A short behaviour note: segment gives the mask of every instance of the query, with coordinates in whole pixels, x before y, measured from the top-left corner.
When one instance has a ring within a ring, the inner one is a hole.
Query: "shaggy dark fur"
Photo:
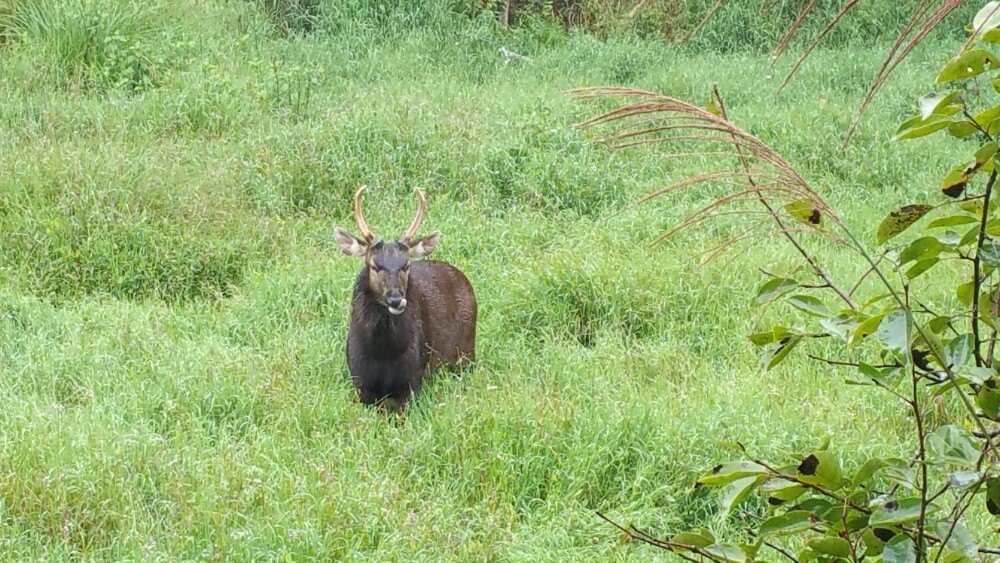
[[[355,281],[346,353],[348,366],[362,403],[373,404],[391,398],[397,411],[402,410],[408,400],[419,391],[425,374],[441,366],[455,366],[474,360],[477,305],[472,286],[462,272],[445,262],[433,260],[411,262],[405,298],[408,304],[402,314],[394,315],[379,300],[379,295],[371,288],[368,267],[362,267]]]

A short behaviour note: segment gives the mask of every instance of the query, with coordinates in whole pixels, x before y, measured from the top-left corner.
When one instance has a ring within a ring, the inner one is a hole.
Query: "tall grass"
[[[101,88],[144,89],[156,84],[160,67],[166,63],[165,58],[153,51],[147,41],[152,31],[149,10],[140,3],[123,1],[101,2],[93,0],[76,0],[64,2],[51,2],[40,0],[11,0],[6,9],[0,16],[0,29],[9,40],[17,42],[22,49],[38,53],[32,61],[43,66],[32,71],[67,87],[90,89]]]
[[[655,531],[705,524],[722,536],[737,537],[738,525],[717,519],[714,499],[689,487],[693,474],[726,455],[724,440],[735,439],[773,459],[787,443],[807,448],[832,433],[836,445],[878,444],[879,453],[902,453],[905,418],[899,409],[844,386],[838,373],[798,360],[763,378],[744,336],[752,327],[747,304],[759,279],[749,266],[791,267],[779,249],[760,245],[728,257],[744,270],[696,269],[697,251],[723,239],[723,231],[695,231],[655,249],[646,246],[662,229],[712,196],[695,193],[616,214],[640,193],[695,170],[648,149],[610,155],[570,127],[594,109],[569,102],[565,88],[596,83],[632,84],[698,100],[719,82],[734,117],[800,166],[853,226],[873,224],[882,210],[911,200],[958,158],[887,140],[950,48],[945,36],[923,47],[877,102],[848,153],[836,157],[839,139],[877,62],[878,46],[822,50],[789,89],[775,97],[767,56],[693,49],[627,35],[602,39],[541,23],[509,30],[457,2],[322,2],[313,31],[282,34],[257,3],[60,1],[29,4],[44,14],[121,14],[98,22],[41,28],[23,3],[7,4],[0,63],[0,404],[0,555],[4,559],[376,559],[545,560],[651,558],[661,555],[621,543],[591,512],[602,508]],[[368,182],[367,217],[375,232],[390,236],[409,223],[413,185],[424,187],[430,201],[425,226],[445,233],[436,255],[463,268],[480,300],[479,363],[461,378],[435,377],[398,426],[355,403],[342,356],[354,263],[338,255],[331,234],[334,225],[350,225],[349,192]],[[155,63],[142,86],[105,77],[110,55],[89,51],[99,33],[122,36]],[[532,63],[503,62],[500,46],[530,56]],[[857,267],[831,256],[832,268]]]

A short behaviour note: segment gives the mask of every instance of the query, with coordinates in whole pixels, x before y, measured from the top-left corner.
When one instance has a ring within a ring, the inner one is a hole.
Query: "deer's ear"
[[[409,256],[418,258],[423,257],[431,253],[436,245],[441,234],[440,231],[435,231],[425,236],[409,242]]]
[[[342,228],[338,227],[335,230],[335,237],[342,252],[347,255],[356,257],[360,257],[364,256],[367,250],[367,243]]]

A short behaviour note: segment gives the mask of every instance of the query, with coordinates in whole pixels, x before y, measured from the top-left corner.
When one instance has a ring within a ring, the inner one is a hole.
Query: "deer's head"
[[[335,230],[335,236],[341,250],[349,256],[362,257],[365,263],[370,288],[376,300],[394,315],[403,314],[407,304],[406,300],[410,259],[426,256],[433,250],[440,236],[440,231],[435,231],[418,239],[413,238],[423,217],[426,204],[423,193],[417,188],[417,208],[416,213],[410,225],[403,234],[394,240],[388,241],[379,239],[372,234],[366,225],[361,208],[361,196],[366,187],[362,185],[356,192],[353,199],[354,217],[361,236],[356,236],[339,226]]]

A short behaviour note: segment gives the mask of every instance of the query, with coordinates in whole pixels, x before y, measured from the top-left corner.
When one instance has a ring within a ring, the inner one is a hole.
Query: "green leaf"
[[[927,271],[940,262],[940,258],[934,257],[922,259],[915,264],[905,272],[908,279],[914,279]]]
[[[976,395],[976,402],[985,416],[991,420],[997,421],[1000,417],[1000,391],[998,391],[995,379],[988,379],[980,388]]]
[[[978,254],[980,260],[984,263],[994,267],[1000,267],[1000,243],[994,240],[985,241]]]
[[[881,342],[886,348],[892,351],[898,352],[906,358],[909,358],[910,341],[910,324],[908,316],[904,311],[897,310],[890,313],[883,318],[875,332],[875,338]]]
[[[705,548],[715,543],[715,539],[711,532],[704,528],[700,528],[693,530],[676,534],[671,538],[671,542],[699,548]]]
[[[809,225],[818,227],[822,225],[822,213],[820,209],[814,205],[814,203],[807,200],[801,200],[789,203],[784,206],[785,211],[791,216],[800,221]]]
[[[778,506],[795,499],[805,493],[806,489],[804,485],[783,479],[779,478],[770,478],[763,483],[760,488],[760,492],[768,496],[767,501],[770,506]]]
[[[801,294],[796,294],[785,299],[791,305],[802,311],[815,316],[824,317],[829,317],[829,311],[821,300],[813,296]]]
[[[977,12],[973,19],[972,25],[974,30],[980,34],[984,34],[989,31],[1000,26],[1000,10],[997,9],[1000,7],[1000,2],[994,0],[986,3],[984,7]]]
[[[955,248],[960,243],[961,237],[956,231],[949,230],[939,236],[938,240],[944,245],[951,248]]]
[[[933,208],[929,205],[923,204],[912,204],[903,207],[892,212],[881,221],[878,227],[876,235],[877,241],[880,245],[884,243],[902,232],[922,217]]]
[[[917,557],[916,549],[913,543],[907,535],[903,534],[898,534],[886,543],[882,552],[882,557],[883,563],[916,563]]]
[[[981,129],[988,130],[991,126],[1000,116],[1000,104],[985,109],[977,113],[973,118],[974,123],[973,126],[978,131]],[[978,128],[974,126],[978,124]]]
[[[954,425],[944,425],[927,436],[927,448],[931,458],[938,462],[970,465],[975,463],[980,453],[975,438],[966,431]]]
[[[870,306],[883,300],[890,298],[893,294],[889,292],[882,292],[884,293],[879,293],[867,299],[862,305],[861,309],[864,310],[868,309]]]
[[[957,198],[963,193],[970,178],[969,167],[969,163],[963,163],[949,171],[943,178],[940,183],[940,189],[946,195],[953,198]]]
[[[869,460],[863,465],[859,469],[855,475],[851,480],[851,484],[858,485],[868,482],[880,470],[887,466],[887,464],[883,459],[874,458]]]
[[[763,544],[763,540],[759,538],[753,543],[746,543],[742,542],[736,545],[744,552],[748,559],[752,561],[757,555],[760,549]]]
[[[867,337],[875,332],[886,315],[885,313],[870,317],[859,324],[852,335],[850,343],[853,344]]]
[[[821,555],[808,548],[803,548],[795,555],[794,560],[798,563],[809,563],[814,560],[818,559]]]
[[[764,303],[772,300],[777,297],[797,288],[799,285],[795,280],[784,278],[773,278],[762,284],[758,289],[757,294],[755,299],[757,303]]]
[[[913,470],[906,461],[898,458],[893,458],[888,460],[886,465],[881,472],[891,481],[909,489],[916,490],[916,478]]]
[[[998,145],[993,142],[987,142],[976,151],[974,159],[961,164],[951,169],[942,180],[940,187],[943,193],[950,197],[958,197],[964,190],[967,183],[973,174],[980,172],[991,172],[994,167],[992,159],[997,152]],[[1000,129],[1000,104],[979,114],[976,119],[978,123],[984,121],[983,129]]]
[[[936,79],[937,83],[969,78],[996,68],[1000,62],[993,54],[983,48],[974,48],[964,52],[947,63]]]
[[[1000,147],[996,142],[990,141],[984,144],[975,152],[976,170],[993,171],[993,159]],[[1000,104],[996,105],[997,116],[990,122],[990,128],[999,123],[996,120],[1000,118]]]
[[[958,245],[959,247],[963,247],[977,240],[979,232],[979,226],[977,225],[968,230],[965,235],[963,235]]]
[[[873,511],[869,519],[869,526],[899,524],[903,524],[919,519],[921,502],[920,498],[905,498],[897,500],[891,500],[887,502],[881,507]],[[930,506],[927,506],[927,512],[930,512]]]
[[[961,247],[971,244],[976,241],[979,237],[979,224],[967,231],[958,242],[958,246]]]
[[[935,334],[939,334],[945,331],[948,327],[952,318],[945,316],[940,316],[936,317],[927,323],[928,328]]]
[[[969,560],[964,554],[949,548],[942,548],[936,545],[931,548],[928,560],[937,563],[979,563],[979,560]]]
[[[824,318],[819,321],[820,326],[824,329],[826,333],[840,339],[846,343],[858,324],[855,317],[851,315],[839,315],[832,318]]]
[[[956,90],[949,93],[931,93],[921,97],[918,102],[919,106],[921,119],[925,119],[936,113],[950,115],[956,112],[945,109],[959,98],[960,92]]]
[[[829,511],[833,508],[831,501],[821,497],[809,497],[800,502],[792,508],[797,511],[806,511],[813,515],[813,517],[818,518]]]
[[[980,320],[991,328],[995,328],[995,319],[992,312],[993,308],[993,302],[992,293],[984,291],[980,294],[979,303]]]
[[[797,477],[804,483],[821,485],[834,490],[841,484],[843,477],[839,461],[835,454],[828,451],[816,451],[804,458],[797,468]]]
[[[866,546],[865,556],[871,556],[881,554],[883,548],[886,542],[898,533],[890,528],[867,528],[862,533],[862,540]]]
[[[974,342],[972,334],[964,334],[956,337],[948,342],[945,346],[944,354],[946,363],[950,367],[960,366],[966,364],[970,359]]]
[[[978,129],[971,122],[967,121],[957,121],[948,126],[948,133],[954,137],[959,138],[965,138],[978,132]]]
[[[743,550],[736,546],[726,545],[715,545],[704,548],[704,551],[722,560],[735,563],[743,563],[747,561],[746,555]]]
[[[978,221],[976,218],[968,215],[957,214],[936,219],[930,222],[927,226],[928,229],[946,227],[974,223]]]
[[[946,248],[937,238],[930,236],[925,236],[912,241],[899,255],[898,264],[901,266],[909,262],[933,257],[937,255]]]
[[[974,288],[973,282],[969,282],[967,283],[961,284],[956,287],[956,297],[961,303],[967,307],[971,305]]]
[[[978,546],[974,538],[960,521],[955,523],[952,530],[952,522],[947,520],[936,522],[934,528],[939,537],[950,536],[947,543],[947,547],[963,555],[972,561],[979,561]]]
[[[980,480],[983,476],[981,472],[966,470],[964,471],[957,471],[949,475],[948,481],[954,489],[962,490],[967,488]]]
[[[762,359],[765,365],[765,370],[770,370],[786,358],[791,351],[804,337],[800,335],[795,335],[782,339],[776,347],[764,351],[762,355]]]
[[[721,503],[723,514],[728,514],[737,503],[741,500],[760,483],[764,476],[750,476],[735,480],[727,485],[723,491]]]
[[[823,437],[820,443],[815,449],[819,451],[824,451],[829,450],[830,445],[832,440],[831,436],[828,434]]]
[[[789,335],[792,334],[790,330],[782,326],[773,326],[771,330],[753,333],[749,336],[749,340],[756,346],[761,346],[779,341]]]
[[[978,367],[976,366],[963,365],[961,366],[957,366],[955,370],[956,374],[966,381],[979,385],[983,384],[992,377],[996,375],[996,371],[991,368]]]
[[[983,206],[981,201],[977,200],[970,200],[966,201],[963,201],[958,204],[958,207],[963,211],[972,215],[976,217],[981,217],[983,210]]]
[[[776,535],[784,535],[797,533],[811,528],[810,512],[803,510],[796,510],[773,516],[762,523],[759,529],[759,536]]]
[[[846,559],[851,555],[851,544],[846,540],[840,537],[834,536],[822,536],[824,537],[809,538],[805,543],[809,548],[818,553],[835,557]]]
[[[859,362],[858,367],[859,371],[865,380],[869,380],[873,384],[885,384],[883,373],[876,368],[864,362]],[[864,385],[870,384],[866,381],[857,381],[853,383]]]
[[[697,480],[697,485],[704,485],[713,486],[724,485],[745,477],[759,475],[764,475],[769,472],[766,468],[756,463],[745,461],[739,461],[718,465]]]
[[[989,513],[995,516],[1000,516],[1000,477],[991,477],[986,480],[986,506]]]
[[[906,120],[901,124],[892,140],[901,140],[917,138],[932,134],[942,129],[947,128],[958,122],[951,118],[946,116],[937,114],[933,115],[926,119],[923,119],[918,115]]]

